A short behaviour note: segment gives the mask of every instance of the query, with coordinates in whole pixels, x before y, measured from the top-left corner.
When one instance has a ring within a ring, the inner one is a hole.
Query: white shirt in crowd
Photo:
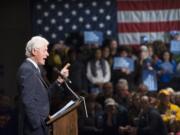
[[[97,76],[93,76],[91,69],[91,65],[90,64],[92,63],[88,62],[87,67],[87,74],[86,74],[88,79],[92,84],[101,83],[109,82],[111,77],[111,74],[110,67],[109,63],[105,60],[105,65],[106,73],[104,77],[103,75],[103,71],[100,64],[100,61],[96,61],[95,65],[97,68],[96,67],[97,71],[96,69]]]

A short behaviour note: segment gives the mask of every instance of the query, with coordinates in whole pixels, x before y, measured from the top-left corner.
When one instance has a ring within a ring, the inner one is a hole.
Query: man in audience
[[[127,125],[128,119],[127,110],[122,106],[115,102],[116,101],[112,98],[107,98],[105,101],[105,107],[104,124],[104,135],[119,135],[118,131],[120,127],[123,127]]]
[[[165,124],[164,124],[162,119],[158,111],[154,108],[152,108],[149,102],[149,97],[147,96],[142,96],[141,100],[141,104],[142,110],[139,116],[139,120],[137,128],[135,128],[129,127],[128,130],[129,131],[131,135],[137,134],[138,135],[166,135],[168,134],[167,131]]]
[[[180,108],[176,105],[170,102],[170,92],[168,90],[164,89],[163,89],[159,91],[159,98],[160,102],[158,106],[158,109],[162,117],[165,124],[167,125],[169,132],[175,132],[180,129],[178,129],[180,124]]]

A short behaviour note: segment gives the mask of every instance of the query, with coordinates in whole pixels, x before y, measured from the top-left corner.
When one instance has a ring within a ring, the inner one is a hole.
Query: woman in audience
[[[121,78],[123,78],[127,80],[128,80],[130,88],[131,87],[133,86],[134,72],[134,58],[133,60],[130,56],[129,58],[130,50],[129,48],[125,46],[122,46],[118,48],[117,54],[114,58],[113,61],[112,74],[113,72],[112,76],[112,80],[114,84]]]
[[[172,57],[169,51],[165,51],[162,53],[161,60],[159,60],[156,64],[158,72],[159,80],[159,89],[162,89],[168,87],[172,87],[172,81],[175,74],[176,68],[176,62],[173,58],[172,60]]]
[[[91,88],[98,88],[100,92],[104,83],[110,81],[111,75],[110,67],[108,62],[106,62],[108,61],[102,58],[102,53],[100,48],[96,48],[98,49],[94,49],[94,54],[93,52],[94,56],[93,55],[92,59],[89,60],[87,64],[87,72],[86,74],[87,78],[89,81],[91,85]]]
[[[110,54],[110,48],[108,46],[104,46],[100,49],[102,49],[102,58],[106,59],[110,65],[111,67],[112,65],[112,58]]]
[[[156,72],[154,68],[154,65],[153,60],[149,54],[148,48],[147,47],[143,45],[142,47],[141,45],[140,52],[139,60],[137,61],[136,72],[136,78],[139,78],[136,81],[136,82],[139,86],[140,83],[145,84],[148,88],[149,91],[156,91],[157,89],[157,76]]]

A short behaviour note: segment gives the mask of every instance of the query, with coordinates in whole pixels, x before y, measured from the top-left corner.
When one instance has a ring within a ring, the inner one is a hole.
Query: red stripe
[[[134,43],[128,44],[124,44],[120,42],[122,41],[119,41],[119,46],[124,45],[133,49],[131,50],[134,52],[138,52],[139,50],[140,44],[132,44]]]
[[[140,48],[139,44],[131,44],[129,45],[125,45],[130,48],[131,48],[133,53],[139,53],[140,49]],[[120,46],[123,46],[123,44],[120,44]]]
[[[156,0],[144,1],[140,0],[142,1],[136,1],[132,0],[134,1],[118,1],[117,4],[117,9],[121,11],[124,10],[129,10],[127,11],[134,10],[154,10],[169,9],[179,9],[180,7],[180,0]]]
[[[173,21],[171,22],[153,22],[137,23],[118,23],[118,31],[122,33],[129,32],[164,32],[174,30],[180,30],[180,21]]]

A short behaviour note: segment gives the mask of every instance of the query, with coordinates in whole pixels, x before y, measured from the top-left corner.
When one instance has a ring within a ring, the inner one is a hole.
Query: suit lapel
[[[31,65],[32,68],[35,72],[37,76],[41,81],[46,88],[50,87],[48,85],[44,80],[41,75],[39,71],[30,61],[26,60],[27,63]]]
[[[39,78],[45,87],[48,88],[48,84],[45,82],[40,73],[37,73],[38,78]]]

